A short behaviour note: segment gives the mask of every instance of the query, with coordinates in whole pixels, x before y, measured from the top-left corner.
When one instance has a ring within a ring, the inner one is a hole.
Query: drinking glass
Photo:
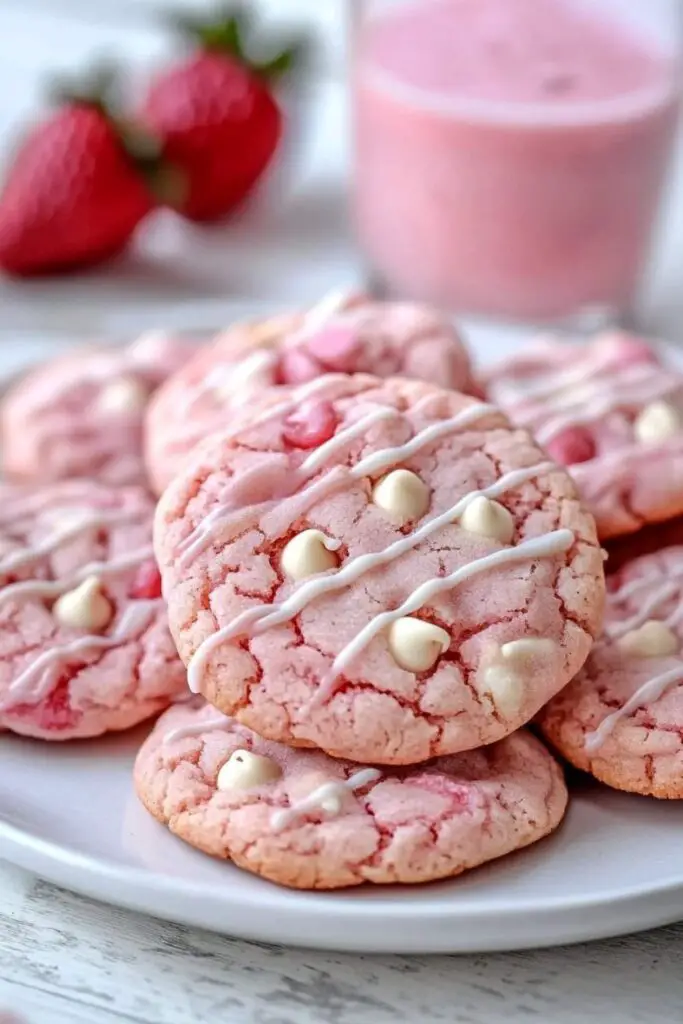
[[[352,0],[351,86],[354,127],[354,169],[352,209],[357,237],[374,283],[384,294],[432,302],[451,311],[526,323],[595,326],[630,319],[648,257],[676,131],[681,87],[682,0]]]

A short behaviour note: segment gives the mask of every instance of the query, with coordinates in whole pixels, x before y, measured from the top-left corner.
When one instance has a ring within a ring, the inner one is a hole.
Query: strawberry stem
[[[77,105],[95,107],[105,116],[110,116],[112,109],[117,105],[119,77],[117,66],[109,61],[93,67],[84,75],[78,78],[56,77],[48,84],[48,95],[56,105]]]
[[[250,45],[253,34],[253,19],[245,4],[234,4],[227,7],[221,7],[208,19],[200,19],[193,15],[177,15],[171,19],[174,27],[202,49],[212,52],[228,55],[260,77],[271,82],[287,74],[298,64],[305,49],[305,39],[294,40],[264,60],[258,60],[249,55]]]

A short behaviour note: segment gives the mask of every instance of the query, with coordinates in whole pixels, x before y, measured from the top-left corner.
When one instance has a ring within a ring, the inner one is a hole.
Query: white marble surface
[[[32,1024],[95,1024],[124,1021],[152,1024],[243,1024],[394,1024],[538,1022],[542,1024],[581,1024],[595,1017],[605,1024],[648,1024],[683,1020],[683,926],[614,941],[566,949],[487,956],[414,958],[332,955],[250,945],[112,909],[60,891],[13,868],[0,866],[0,1010],[14,1010]],[[231,232],[198,233],[162,217],[141,241],[138,253],[106,275],[97,273],[65,284],[0,285],[0,328],[16,339],[47,329],[86,331],[102,325],[120,329],[164,319],[171,308],[175,320],[214,322],[235,296],[276,301],[293,295],[312,296],[354,271],[341,205],[339,165],[343,154],[342,87],[339,78],[342,33],[341,0],[265,0],[273,11],[312,19],[324,33],[325,49],[318,63],[320,75],[304,145],[306,176],[289,181]],[[156,57],[163,44],[149,0],[0,0],[0,137],[8,138],[37,101],[39,78],[47,66],[68,68],[99,51],[120,50],[136,62]],[[683,174],[673,190],[664,239],[645,307],[648,321],[670,336],[683,338],[683,301],[679,257],[683,228]],[[335,238],[305,280],[289,271],[291,247],[319,252],[322,238]],[[286,192],[287,203],[272,202]]]

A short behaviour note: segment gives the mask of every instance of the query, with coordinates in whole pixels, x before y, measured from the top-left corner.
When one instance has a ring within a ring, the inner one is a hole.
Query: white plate
[[[575,793],[566,823],[556,835],[524,852],[455,880],[422,887],[371,887],[339,893],[302,893],[283,889],[192,850],[154,821],[138,803],[131,784],[131,766],[145,729],[124,737],[60,746],[3,736],[0,748],[0,850],[3,856],[65,887],[105,901],[244,938],[333,949],[372,952],[474,952],[528,947],[597,938],[672,922],[683,915],[683,804],[663,803],[615,793],[592,786]]]
[[[343,950],[375,952],[475,952],[521,948],[600,938],[668,923],[683,918],[683,803],[667,803],[619,794],[582,781],[574,793],[566,823],[556,835],[528,850],[455,880],[422,887],[371,887],[336,893],[301,893],[283,889],[192,850],[171,835],[141,808],[132,789],[131,772],[135,752],[145,734],[144,728],[126,736],[61,746],[44,744],[6,735],[0,736],[0,856],[75,891],[131,909],[249,939]],[[484,333],[475,335],[475,349],[491,357],[508,349],[512,339]]]

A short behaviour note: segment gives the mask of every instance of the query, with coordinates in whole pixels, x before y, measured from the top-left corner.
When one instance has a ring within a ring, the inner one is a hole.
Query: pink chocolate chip
[[[596,452],[595,443],[591,435],[586,429],[577,426],[568,428],[551,439],[545,447],[554,460],[563,465],[569,466],[588,461],[594,457]]]
[[[130,597],[136,599],[153,599],[161,597],[161,576],[156,564],[150,560],[141,564],[134,578],[129,594]]]
[[[307,345],[309,353],[327,368],[340,372],[353,372],[355,360],[359,345],[359,339],[357,334],[353,329],[339,325],[327,327],[323,329],[308,340]]]
[[[314,379],[323,373],[324,369],[314,357],[302,348],[293,348],[282,353],[279,363],[279,380],[283,385],[303,383]]]
[[[49,695],[41,702],[37,710],[35,705],[27,704],[18,704],[11,709],[11,714],[20,719],[26,717],[34,717],[37,711],[39,725],[42,729],[57,732],[74,727],[81,717],[81,713],[71,708],[69,697],[69,683],[67,679],[61,678]]]
[[[328,401],[317,400],[304,403],[297,411],[288,416],[284,423],[282,433],[283,439],[294,447],[304,449],[311,449],[319,446],[331,438],[334,434],[337,423],[337,416],[333,405]]]

